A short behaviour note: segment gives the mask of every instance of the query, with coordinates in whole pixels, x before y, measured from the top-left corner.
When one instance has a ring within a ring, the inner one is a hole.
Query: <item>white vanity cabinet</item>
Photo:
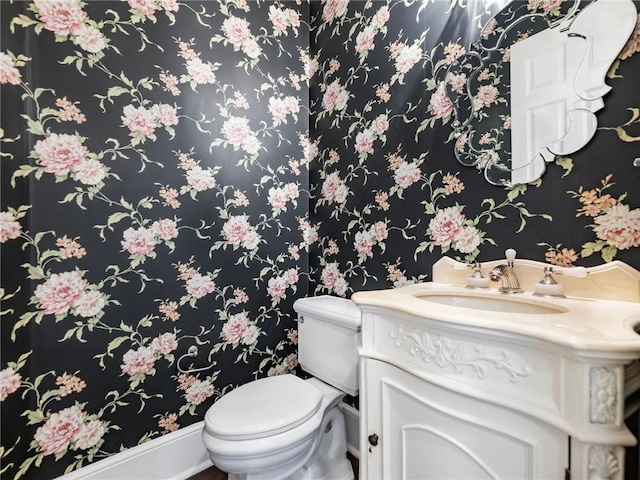
[[[362,478],[409,479],[529,479],[533,478],[562,479],[568,462],[568,436],[560,430],[539,422],[533,418],[447,389],[430,382],[426,382],[402,369],[377,360],[366,360],[366,381],[370,386],[367,391],[366,404],[367,411],[366,422],[368,431],[379,432],[376,447],[367,442],[368,452]]]
[[[625,448],[637,442],[625,425],[625,396],[634,392],[625,391],[625,367],[640,358],[640,338],[629,325],[640,323],[640,303],[560,299],[547,302],[558,311],[545,315],[469,311],[468,319],[455,316],[467,309],[438,307],[420,299],[429,289],[440,292],[444,287],[466,296],[464,287],[420,284],[387,291],[357,292],[351,299],[361,308],[361,385],[360,392],[361,432],[360,479],[387,479],[599,479],[624,480]],[[539,301],[526,292],[521,297],[532,303]],[[600,319],[589,323],[586,311]],[[612,320],[620,312],[620,323]],[[640,386],[635,378],[635,391]]]

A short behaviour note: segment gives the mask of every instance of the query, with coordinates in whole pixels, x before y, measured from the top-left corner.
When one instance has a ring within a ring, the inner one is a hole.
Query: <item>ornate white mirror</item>
[[[468,75],[466,94],[456,98],[455,153],[460,163],[484,170],[485,177],[491,184],[504,185],[530,182],[540,178],[547,163],[553,161],[556,155],[568,155],[585,146],[595,133],[597,126],[596,112],[604,106],[603,97],[611,88],[604,82],[607,72],[633,31],[638,15],[632,0],[597,0],[591,3],[578,0],[561,2],[546,0],[512,1],[485,25],[480,40],[474,44],[464,59],[450,69],[449,76]]]

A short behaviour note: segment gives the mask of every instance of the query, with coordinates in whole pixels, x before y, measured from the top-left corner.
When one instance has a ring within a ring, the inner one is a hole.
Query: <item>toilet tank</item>
[[[298,315],[298,361],[304,371],[350,395],[357,395],[359,386],[359,359],[357,350],[361,319],[361,311],[351,300],[325,295],[299,299],[294,302],[294,309]]]

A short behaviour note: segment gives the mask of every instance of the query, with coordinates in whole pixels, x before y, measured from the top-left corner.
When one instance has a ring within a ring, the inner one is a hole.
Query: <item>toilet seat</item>
[[[218,438],[228,440],[245,440],[262,438],[288,431],[302,424],[318,412],[323,398],[322,392],[311,384],[293,375],[286,375],[268,377],[245,384],[220,398],[206,413],[205,424],[208,432]]]

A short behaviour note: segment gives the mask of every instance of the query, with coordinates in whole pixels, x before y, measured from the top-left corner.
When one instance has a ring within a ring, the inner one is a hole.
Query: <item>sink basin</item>
[[[505,313],[530,314],[556,314],[566,312],[566,309],[550,304],[536,303],[517,300],[510,296],[497,298],[493,297],[476,296],[460,294],[424,294],[418,296],[421,300],[454,307]]]

